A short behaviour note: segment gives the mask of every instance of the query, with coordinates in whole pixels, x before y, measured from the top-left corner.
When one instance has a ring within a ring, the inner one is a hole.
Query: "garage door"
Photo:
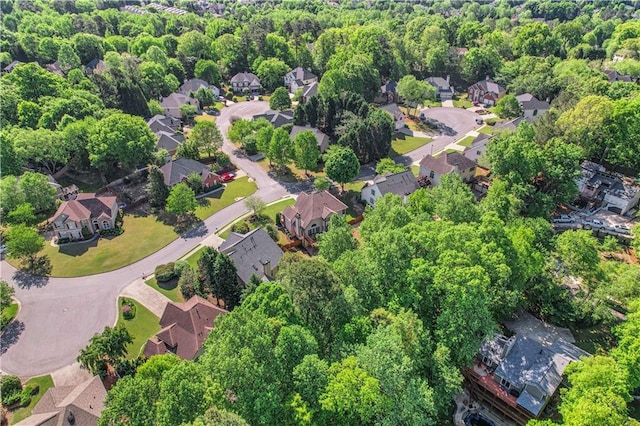
[[[620,214],[622,213],[622,209],[618,207],[610,206],[607,209],[607,210],[615,213]]]

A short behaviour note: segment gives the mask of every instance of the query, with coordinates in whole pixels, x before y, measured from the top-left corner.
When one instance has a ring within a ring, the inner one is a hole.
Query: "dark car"
[[[481,125],[479,124],[483,124],[483,119],[479,118],[476,118],[475,120],[476,124]]]
[[[220,175],[221,181],[226,183],[234,179],[235,176],[231,173],[222,173],[224,174]]]

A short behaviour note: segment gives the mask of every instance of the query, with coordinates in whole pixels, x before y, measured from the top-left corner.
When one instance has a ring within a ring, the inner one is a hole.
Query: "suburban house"
[[[405,116],[402,112],[399,107],[395,102],[390,104],[381,106],[379,108],[387,112],[393,117],[394,121],[394,130],[398,130],[405,127]]]
[[[493,126],[494,134],[497,134],[504,131],[515,131],[520,123],[524,121],[524,117],[521,116],[513,119],[497,123]]]
[[[239,281],[245,286],[253,274],[262,280],[266,281],[274,278],[280,260],[283,255],[283,251],[271,238],[263,228],[257,228],[245,234],[231,232],[228,238],[218,248],[220,252],[226,254],[233,262],[236,267]]]
[[[607,75],[609,82],[612,83],[617,81],[626,82],[635,82],[635,79],[628,75],[624,75],[620,74],[615,70],[604,70],[603,72]]]
[[[149,2],[148,7],[161,11],[169,13],[176,15],[184,15],[189,13],[185,10],[170,6],[166,6],[155,3],[150,3]]]
[[[76,198],[79,191],[78,187],[74,184],[64,187],[58,183],[52,175],[47,175],[48,183],[55,188],[56,188],[57,192],[56,197],[63,201],[72,200]]]
[[[175,154],[177,149],[179,145],[185,141],[184,135],[173,132],[162,131],[158,131],[154,133],[157,138],[157,142],[156,146],[160,149],[166,149],[171,157]]]
[[[309,100],[310,98],[318,94],[318,83],[314,82],[304,87],[303,95],[302,98],[301,103],[306,104]]]
[[[94,234],[101,230],[114,229],[119,209],[117,204],[116,197],[110,196],[98,196],[94,193],[78,193],[76,198],[62,203],[54,215],[49,221],[52,225],[57,237],[60,239],[66,238],[71,239],[78,239],[83,238],[82,232],[85,228],[89,234]]]
[[[210,84],[204,80],[196,78],[191,79],[187,80],[180,86],[179,91],[182,95],[190,96],[196,92],[201,88],[208,89],[213,93],[216,98],[220,96],[220,92],[219,88],[214,85]]]
[[[399,102],[399,97],[397,93],[397,82],[393,80],[388,80],[381,86],[380,91],[374,100],[374,103],[381,104],[395,103]]]
[[[516,98],[522,110],[524,118],[528,121],[531,122],[548,111],[550,107],[549,103],[545,101],[541,101],[529,93],[518,95]]]
[[[451,76],[447,75],[446,79],[441,77],[430,77],[426,79],[429,84],[434,87],[435,91],[435,95],[436,99],[443,101],[448,100],[452,100],[454,93],[454,88],[450,84],[450,77]]]
[[[45,65],[45,68],[50,72],[58,75],[62,77],[66,77],[65,73],[63,70],[59,61],[58,61],[53,62],[53,63]]]
[[[99,376],[95,376],[90,379],[75,386],[57,386],[48,389],[32,410],[31,415],[25,419],[15,424],[15,426],[57,426],[70,425],[97,426],[100,415],[104,408],[104,403],[107,392]]]
[[[301,67],[297,67],[288,73],[284,77],[284,84],[288,89],[290,93],[295,93],[298,89],[302,88],[304,92],[305,88],[313,83],[318,83],[318,77],[309,70]]]
[[[487,106],[492,106],[496,104],[500,98],[502,98],[506,93],[506,89],[491,80],[491,79],[488,75],[485,80],[482,80],[470,86],[467,91],[469,100],[472,101],[481,103]]]
[[[344,215],[348,207],[326,190],[321,192],[316,191],[309,193],[301,193],[293,206],[287,206],[281,214],[281,223],[286,230],[294,237],[302,240],[305,247],[314,244],[316,235],[326,231],[328,222],[330,217],[335,214]]]
[[[195,160],[183,158],[177,158],[177,159],[170,161],[161,167],[161,170],[164,176],[164,181],[166,185],[170,187],[185,181],[190,174],[195,173],[201,177],[203,189],[211,188],[220,183],[220,176],[212,172],[209,167]]]
[[[432,186],[438,185],[442,176],[449,173],[455,173],[459,174],[464,182],[469,182],[474,178],[476,166],[475,162],[467,158],[458,152],[453,152],[449,153],[443,153],[435,157],[431,155],[424,156],[420,163],[420,176],[427,176],[431,182]]]
[[[372,181],[365,184],[361,191],[361,199],[373,208],[375,205],[375,201],[388,193],[394,194],[404,198],[418,189],[419,185],[411,170],[406,170],[399,173],[387,172],[381,175],[377,175]]]
[[[261,118],[263,118],[270,122],[274,128],[277,128],[289,124],[293,123],[293,118],[294,114],[293,110],[279,111],[269,110],[262,114],[255,115],[251,118],[254,120]]]
[[[147,124],[153,133],[163,131],[171,133],[176,131],[180,125],[180,121],[178,118],[170,117],[163,115],[155,115],[147,121]]]
[[[290,135],[291,139],[293,140],[297,134],[303,131],[309,131],[313,132],[317,140],[319,150],[321,154],[325,152],[329,146],[330,142],[329,136],[318,129],[310,126],[300,126],[294,125],[291,130]]]
[[[172,353],[184,360],[193,360],[200,355],[202,347],[214,325],[214,321],[217,316],[228,312],[197,295],[182,303],[172,302],[167,303],[160,321],[161,330],[152,338],[148,339],[144,349],[144,355],[148,358],[154,355]]]
[[[99,59],[93,59],[93,60],[86,64],[84,68],[84,71],[86,75],[90,75],[95,73],[96,72],[102,72],[108,69],[109,68],[108,66],[103,60]]]
[[[486,158],[486,153],[487,145],[492,136],[486,134],[480,133],[472,142],[471,146],[465,148],[463,155],[470,160],[476,163],[477,165],[487,169],[490,168],[490,164],[488,162]]]
[[[581,174],[576,180],[579,192],[579,197],[588,202],[592,209],[603,207],[608,210],[622,215],[626,214],[637,205],[640,199],[640,187],[629,177],[616,173],[610,172],[602,165],[589,161],[583,161],[581,165]]]
[[[468,382],[472,395],[480,401],[485,402],[518,424],[525,425],[529,419],[538,418],[562,381],[562,375],[567,365],[589,354],[560,337],[549,345],[544,345],[530,337],[518,333],[509,338],[498,334],[491,339],[485,340],[479,351],[473,368],[465,369],[463,373]]]
[[[261,89],[261,85],[260,81],[257,76],[252,73],[246,72],[240,72],[233,76],[231,80],[232,89],[234,93],[243,92],[246,88],[250,94],[258,94]]]
[[[22,64],[23,64],[23,62],[16,60],[13,61],[2,69],[3,73],[10,73],[18,66]]]
[[[180,93],[173,93],[168,96],[160,99],[160,104],[164,111],[164,115],[174,118],[178,119],[182,119],[182,114],[180,110],[181,106],[188,104],[195,106],[197,111],[201,110],[200,109],[199,101],[196,99]]]

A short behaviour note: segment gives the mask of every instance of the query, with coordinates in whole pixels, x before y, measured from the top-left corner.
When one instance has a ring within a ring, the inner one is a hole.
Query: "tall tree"
[[[51,185],[46,175],[27,171],[20,178],[18,182],[21,191],[25,197],[25,201],[30,204],[37,211],[46,211],[53,207],[57,191],[55,187]]]
[[[278,87],[282,85],[284,76],[290,69],[288,65],[279,59],[273,58],[269,58],[261,62],[256,71],[256,73],[263,87],[269,91],[273,91]]]
[[[510,94],[500,99],[496,105],[495,112],[502,118],[516,118],[522,114],[522,109],[518,101],[514,95]]]
[[[197,207],[197,202],[194,191],[185,184],[181,182],[176,185],[171,189],[166,202],[166,210],[178,216],[185,216],[191,213],[194,213]]]
[[[0,280],[0,311],[4,310],[4,308],[8,307],[12,302],[12,298],[15,292],[15,289],[7,284],[4,280]]]
[[[397,89],[398,95],[414,106],[414,110],[417,111],[418,105],[423,103],[428,100],[435,100],[435,90],[428,82],[418,80],[412,75],[405,75],[398,83]]]
[[[169,189],[164,180],[164,175],[158,166],[153,165],[149,167],[146,190],[152,207],[163,208],[166,202],[169,194]]]
[[[266,207],[266,203],[262,199],[255,195],[252,195],[245,198],[244,203],[245,207],[251,210],[253,218],[260,214],[261,211]]]
[[[358,174],[360,170],[360,165],[358,159],[352,149],[338,146],[333,146],[326,152],[325,171],[328,177],[341,185],[341,190],[344,191],[344,184],[354,179]]]
[[[327,232],[323,233],[318,236],[318,244],[319,254],[330,263],[336,260],[344,253],[357,247],[357,241],[353,235],[351,227],[343,216],[335,215],[330,217]]]
[[[317,165],[320,158],[320,153],[318,147],[318,142],[314,133],[308,129],[295,135],[294,142],[294,161],[297,167],[302,168],[308,176],[308,170],[314,169]]]
[[[292,103],[288,93],[287,89],[283,87],[277,87],[274,91],[270,97],[269,101],[269,105],[271,109],[279,111],[285,110],[291,108]]]
[[[194,127],[189,137],[197,146],[206,151],[209,158],[222,146],[223,140],[222,135],[215,122],[207,121],[199,121]]]
[[[33,267],[38,254],[44,247],[44,239],[35,229],[22,224],[18,224],[9,228],[5,233],[8,256],[11,258],[26,259],[29,267]]]
[[[289,135],[286,130],[282,128],[274,129],[269,146],[267,156],[271,162],[279,166],[283,166],[288,163],[293,156],[293,146]]]
[[[90,343],[87,347],[81,350],[77,360],[83,368],[95,375],[99,375],[104,378],[107,374],[107,365],[113,365],[124,358],[127,352],[127,345],[133,343],[132,337],[124,326],[118,326],[114,328],[105,327],[101,334],[97,334],[91,338]]]

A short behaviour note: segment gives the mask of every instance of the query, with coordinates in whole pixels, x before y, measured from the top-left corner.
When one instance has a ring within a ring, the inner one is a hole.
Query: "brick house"
[[[79,193],[75,199],[63,202],[49,222],[51,223],[58,239],[67,238],[74,240],[83,238],[83,229],[90,234],[94,234],[99,231],[115,228],[118,212],[118,208],[116,197],[110,196],[98,196],[94,193]]]

